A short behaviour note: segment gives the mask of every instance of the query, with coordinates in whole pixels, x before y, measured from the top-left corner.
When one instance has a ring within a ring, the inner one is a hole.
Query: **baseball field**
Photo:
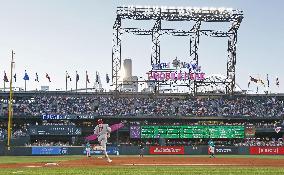
[[[284,174],[284,156],[217,156],[217,158],[210,158],[207,156],[147,156],[140,158],[137,156],[113,156],[112,158],[113,162],[107,163],[103,158],[95,156],[88,158],[84,156],[10,156],[12,157],[0,156],[0,174],[29,174],[33,175],[38,174],[44,175],[63,174],[69,174],[67,175],[78,174],[84,175],[93,174],[99,175],[108,174],[117,174],[122,175],[131,174],[140,175],[151,174],[155,175],[162,174],[168,175],[171,174],[177,175],[182,174],[192,174],[196,175],[203,174],[221,174],[225,175],[232,174],[242,175],[251,174],[263,174],[267,175],[280,174]]]

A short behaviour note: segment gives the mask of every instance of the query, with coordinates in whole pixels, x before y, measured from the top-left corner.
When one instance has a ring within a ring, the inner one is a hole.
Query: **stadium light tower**
[[[160,64],[160,37],[165,34],[175,36],[190,36],[190,54],[189,58],[194,60],[198,64],[199,57],[198,56],[198,49],[200,36],[221,37],[228,37],[228,45],[227,74],[226,80],[219,82],[204,82],[200,80],[194,80],[193,87],[193,92],[197,93],[199,87],[206,86],[213,84],[218,84],[220,83],[226,85],[226,93],[233,93],[235,88],[235,76],[236,54],[237,32],[242,21],[243,17],[243,12],[240,10],[235,10],[231,8],[226,8],[222,7],[220,8],[206,7],[202,8],[198,7],[180,7],[178,8],[161,6],[163,7],[153,6],[155,7],[145,6],[120,6],[122,7],[117,7],[116,18],[113,28],[112,63],[112,82],[116,90],[119,86],[118,81],[120,79],[121,61],[121,35],[124,33],[131,33],[137,35],[152,35],[152,40],[151,57],[150,64]],[[139,28],[122,28],[121,23],[123,19],[138,20],[155,20],[155,23],[152,29],[148,30]],[[195,23],[193,27],[189,30],[163,29],[161,25],[163,21],[194,21]],[[230,22],[231,26],[228,31],[206,30],[200,28],[203,22]]]

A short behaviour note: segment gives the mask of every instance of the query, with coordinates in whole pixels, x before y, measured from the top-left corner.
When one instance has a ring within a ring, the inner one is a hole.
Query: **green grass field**
[[[257,174],[270,175],[279,174],[284,175],[284,165],[280,168],[275,168],[269,167],[265,168],[259,167],[225,167],[191,166],[179,166],[177,167],[171,166],[109,166],[83,167],[66,168],[58,167],[52,167],[30,168],[13,168],[5,169],[7,168],[0,169],[0,175],[13,174],[36,175],[51,175],[55,174],[68,175],[76,175],[74,174],[85,175],[93,174],[100,175],[112,175],[116,174],[123,175],[143,175],[147,174],[160,175],[179,175],[181,174],[186,175],[190,174],[197,175],[219,174],[224,175],[228,175],[235,174],[240,175]],[[14,156],[12,157],[0,156],[0,163],[29,163],[36,162],[57,162],[70,160],[74,160],[83,158],[83,156],[60,156],[56,157],[40,156]],[[255,158],[280,159],[284,159],[284,156],[220,156],[223,157],[236,157],[249,158],[253,157]],[[197,157],[203,157],[202,155]]]

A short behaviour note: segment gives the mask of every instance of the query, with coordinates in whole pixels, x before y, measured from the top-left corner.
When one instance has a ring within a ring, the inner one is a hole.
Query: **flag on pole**
[[[69,79],[69,81],[72,81],[71,77],[66,70],[66,79]]]
[[[261,79],[260,79],[257,81],[265,87],[265,84],[263,80]]]
[[[75,88],[77,93],[77,84],[79,80],[79,76],[76,70],[76,85]]]
[[[267,85],[269,88],[270,84],[268,74],[267,75]]]
[[[86,82],[89,83],[90,83],[89,78],[86,70]]]
[[[96,83],[99,83],[99,75],[97,71],[96,72]]]
[[[15,82],[16,82],[16,72],[13,77]]]
[[[76,70],[76,82],[80,81],[79,80],[79,75]]]
[[[279,88],[280,82],[279,84],[279,79],[280,78],[276,77],[276,84]]]
[[[47,72],[46,74],[46,78],[47,78],[50,83],[51,81],[51,79],[49,75],[48,74]]]
[[[38,82],[39,82],[39,78],[37,72],[36,75],[35,81]]]
[[[106,75],[106,82],[109,83],[110,81],[109,75],[107,73]]]
[[[252,77],[251,75],[250,77],[250,81],[257,83],[259,81],[257,79]]]
[[[25,69],[25,74],[23,78],[25,81],[28,80],[29,80],[29,76],[26,71]]]
[[[4,70],[4,79],[3,77],[4,82],[9,82],[6,72]]]

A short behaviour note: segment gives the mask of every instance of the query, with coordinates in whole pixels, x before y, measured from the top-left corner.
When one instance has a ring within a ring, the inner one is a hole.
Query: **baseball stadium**
[[[142,175],[147,174],[196,174],[235,174],[239,175],[256,174],[284,174],[284,95],[280,82],[283,77],[280,60],[266,57],[266,52],[277,52],[284,46],[280,38],[274,37],[283,28],[283,14],[275,13],[280,9],[282,2],[273,2],[273,9],[267,6],[268,2],[261,4],[242,3],[230,1],[157,1],[157,5],[122,5],[122,1],[116,3],[88,1],[64,1],[60,2],[46,1],[39,2],[31,0],[26,2],[0,2],[0,14],[8,14],[7,19],[17,20],[20,31],[14,31],[14,27],[8,27],[11,21],[3,19],[6,27],[0,30],[0,52],[0,69],[4,71],[0,95],[0,174],[46,175],[51,174],[117,174],[121,175],[132,174]],[[253,33],[266,40],[264,44],[275,42],[275,48],[262,49],[250,43],[259,44],[257,40],[253,41]],[[260,29],[255,26],[264,24],[271,26],[272,22],[278,32],[272,32],[268,38],[264,36],[269,28]],[[214,58],[219,47],[225,50],[220,59]],[[253,51],[258,60],[248,61],[248,56],[253,57]],[[15,35],[9,43],[6,34]],[[266,8],[270,13],[259,13],[262,8]],[[187,42],[175,44],[177,38]],[[275,53],[268,53],[272,57],[282,56]],[[214,41],[221,40],[218,44],[211,44],[213,37]],[[86,31],[88,25],[93,32]],[[151,46],[143,50],[147,44]],[[91,47],[97,47],[94,52]],[[108,51],[105,55],[101,53]]]

